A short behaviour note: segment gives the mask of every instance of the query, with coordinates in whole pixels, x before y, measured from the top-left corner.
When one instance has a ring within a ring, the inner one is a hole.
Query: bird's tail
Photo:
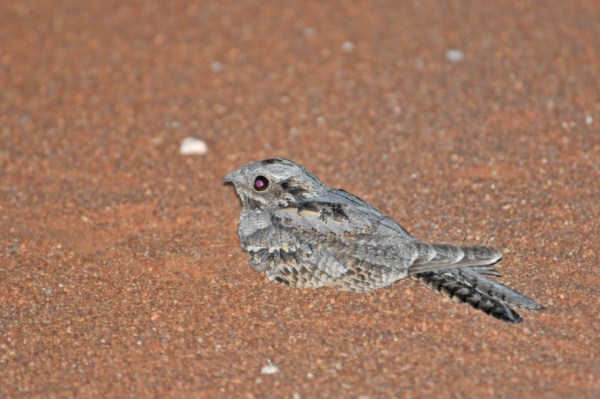
[[[502,257],[501,252],[495,248],[483,246],[459,246],[448,244],[414,242],[414,246],[417,251],[417,256],[414,260],[408,271],[412,274],[424,272],[446,270],[469,267],[470,266],[482,266],[491,265],[499,261]]]
[[[505,322],[516,323],[522,322],[521,316],[508,305],[534,310],[544,309],[536,301],[484,275],[500,275],[490,266],[475,266],[466,268],[424,272],[411,274],[412,278],[427,286],[463,303],[467,304],[489,315]]]

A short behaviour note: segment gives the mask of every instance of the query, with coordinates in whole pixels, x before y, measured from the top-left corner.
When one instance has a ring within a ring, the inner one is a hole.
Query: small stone
[[[261,369],[261,373],[264,374],[275,374],[279,372],[279,368],[276,365],[272,364],[268,364],[270,365],[263,366]]]
[[[592,125],[594,121],[594,118],[591,116],[589,115],[585,117],[585,123],[588,125]]]
[[[206,154],[208,150],[205,142],[201,140],[191,137],[186,137],[182,142],[180,148],[180,154],[185,155],[202,155]]]
[[[446,59],[451,62],[455,63],[463,61],[464,57],[464,53],[462,50],[458,49],[448,49],[446,52]]]
[[[349,53],[350,53],[354,50],[354,46],[355,47],[353,43],[349,41],[345,41],[341,46],[341,48],[342,52]]]
[[[302,34],[303,32],[304,37],[308,37],[307,38],[315,36],[316,32],[316,31],[314,28],[310,27],[306,27],[305,29],[304,27]]]
[[[211,70],[215,73],[219,73],[223,71],[223,66],[220,62],[216,61],[213,61],[210,65]]]

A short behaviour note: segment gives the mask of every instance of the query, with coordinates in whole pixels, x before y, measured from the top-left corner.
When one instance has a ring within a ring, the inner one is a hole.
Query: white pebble
[[[213,61],[210,66],[211,70],[216,73],[218,73],[222,71],[223,70],[223,66],[220,62],[216,61]]]
[[[191,137],[186,137],[181,143],[180,150],[180,154],[185,155],[202,155],[206,154],[208,150],[205,142],[201,140]]]
[[[585,117],[585,123],[588,125],[592,125],[594,121],[593,117],[589,115]]]
[[[303,35],[308,38],[308,37],[312,37],[315,36],[316,32],[315,29],[310,27],[305,27],[307,28],[303,29]]]
[[[341,46],[341,50],[346,53],[350,53],[354,50],[354,46],[355,47],[353,43],[349,41],[345,41]]]
[[[456,63],[462,61],[464,58],[464,53],[462,50],[458,49],[448,49],[446,52],[446,57],[448,61]]]
[[[261,369],[261,373],[264,374],[275,374],[279,372],[279,368],[276,365],[272,364],[268,364],[270,365],[263,366]]]

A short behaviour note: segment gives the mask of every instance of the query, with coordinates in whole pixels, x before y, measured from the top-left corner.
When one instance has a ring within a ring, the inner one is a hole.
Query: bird
[[[233,185],[242,206],[238,229],[238,233],[242,249],[248,254],[250,267],[265,274],[267,279],[297,288],[314,288],[329,287],[345,291],[363,293],[386,287],[399,280],[409,278],[440,292],[453,299],[466,304],[504,322],[519,323],[523,320],[513,307],[535,310],[544,309],[539,303],[492,278],[501,276],[494,266],[502,257],[500,250],[487,246],[467,246],[424,242],[415,238],[397,222],[358,197],[344,190],[331,188],[300,164],[285,158],[275,158],[247,163],[225,175],[224,183]]]

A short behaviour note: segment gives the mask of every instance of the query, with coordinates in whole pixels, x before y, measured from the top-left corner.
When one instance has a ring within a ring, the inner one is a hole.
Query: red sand
[[[432,397],[591,398],[600,396],[599,288],[600,152],[600,2],[594,1],[556,2],[373,2],[221,2],[101,1],[4,1],[0,3],[0,375],[0,397],[360,397]],[[523,312],[524,324],[505,325],[407,280],[365,296],[325,290],[293,290],[270,282],[248,267],[236,235],[240,207],[232,189],[221,184],[222,175],[244,162],[282,155],[304,164],[330,185],[350,190],[402,222],[414,235],[425,240],[496,245],[506,253],[500,267],[505,281],[549,307],[545,312]],[[186,135],[206,140],[210,152],[203,156],[180,156],[179,144]],[[461,49],[464,59],[452,63],[445,55],[450,49]],[[261,374],[262,366],[277,365],[276,374]]]

